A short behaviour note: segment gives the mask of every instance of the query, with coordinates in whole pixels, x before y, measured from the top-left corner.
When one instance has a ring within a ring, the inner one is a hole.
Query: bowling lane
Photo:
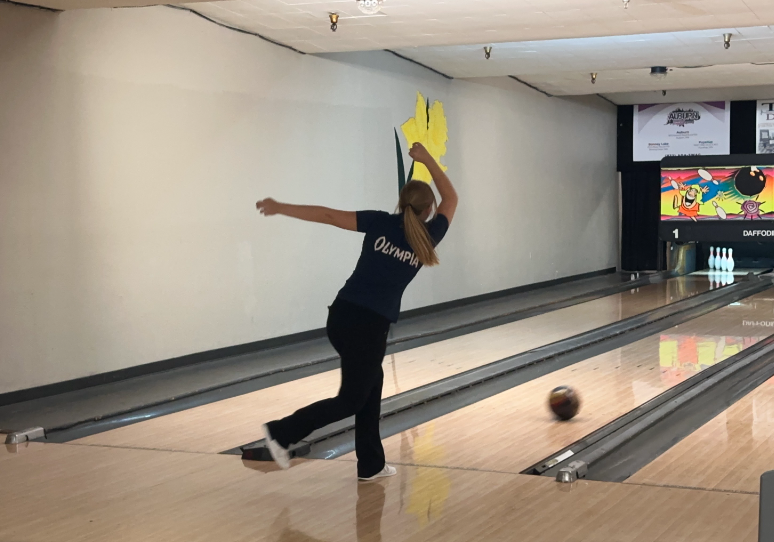
[[[589,359],[504,392],[385,440],[385,450],[389,461],[406,465],[436,466],[506,472],[520,472],[554,452],[574,442],[691,376],[754,344],[771,333],[771,328],[755,323],[769,320],[774,308],[774,295],[767,291],[619,349]],[[569,385],[578,389],[582,402],[581,412],[572,421],[564,423],[554,421],[547,407],[549,391],[558,385]],[[710,454],[694,456],[701,463],[712,460]],[[349,454],[341,459],[354,460],[354,454]]]
[[[384,397],[388,397],[542,345],[554,342],[706,291],[710,287],[707,278],[687,276],[667,281],[530,318],[395,354],[386,358]],[[260,424],[288,414],[310,402],[334,395],[339,387],[339,371],[331,371],[258,391],[76,440],[76,444],[101,445],[213,453],[224,451],[260,438]]]
[[[710,421],[628,479],[625,483],[664,486],[675,486],[727,491],[759,492],[760,477],[764,472],[774,469],[774,379],[770,379],[755,390]],[[768,323],[774,326],[774,322],[769,315]]]

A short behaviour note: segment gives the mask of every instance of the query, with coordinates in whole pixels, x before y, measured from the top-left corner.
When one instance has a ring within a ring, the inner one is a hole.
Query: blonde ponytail
[[[425,225],[419,216],[428,209],[435,206],[435,196],[429,185],[420,181],[409,181],[401,190],[398,207],[403,214],[404,234],[416,257],[425,266],[433,266],[439,263],[433,242]]]

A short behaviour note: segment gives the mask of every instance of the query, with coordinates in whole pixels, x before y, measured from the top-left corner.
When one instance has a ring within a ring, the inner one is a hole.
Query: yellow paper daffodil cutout
[[[429,109],[426,100],[418,91],[415,117],[411,118],[400,127],[410,147],[418,142],[425,146],[429,153],[439,164],[442,170],[446,171],[447,167],[440,163],[440,158],[446,154],[446,143],[448,139],[448,130],[443,105],[440,101],[435,101]],[[423,164],[415,163],[412,178],[414,180],[419,180],[429,183],[433,180],[429,171]]]

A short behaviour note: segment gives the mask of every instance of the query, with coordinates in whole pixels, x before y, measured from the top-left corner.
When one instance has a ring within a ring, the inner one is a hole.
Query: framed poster
[[[757,103],[756,142],[757,154],[774,154],[774,99],[769,100],[759,100]]]
[[[633,130],[633,161],[658,161],[669,156],[697,156],[730,154],[730,101],[719,102],[692,102],[669,104],[636,105],[634,109]]]

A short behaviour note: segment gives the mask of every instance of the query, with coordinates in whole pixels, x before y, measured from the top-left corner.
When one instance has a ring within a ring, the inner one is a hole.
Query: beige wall
[[[348,208],[393,209],[398,191],[393,130],[412,115],[417,91],[444,102],[449,124],[449,151],[444,160],[462,198],[456,220],[440,251],[442,266],[422,271],[404,297],[404,310],[616,265],[617,248],[617,190],[615,180],[615,108],[595,97],[579,100],[547,98],[509,79],[449,81],[384,52],[317,57],[298,54],[168,8],[78,11],[59,15],[0,3],[0,393],[80,377],[187,354],[322,327],[327,307],[355,264],[361,240],[359,235],[281,218],[263,219],[256,214],[253,203],[262,196]]]

